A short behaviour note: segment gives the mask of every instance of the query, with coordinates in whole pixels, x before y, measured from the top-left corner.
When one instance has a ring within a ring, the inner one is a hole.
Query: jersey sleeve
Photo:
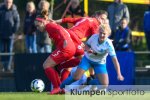
[[[112,57],[116,56],[116,53],[113,45],[111,41],[109,41],[108,44],[108,54]]]
[[[80,20],[82,18],[63,18],[62,21],[62,23],[73,23],[74,24]]]
[[[98,33],[98,31],[97,28],[98,30],[97,26],[93,26],[91,30],[91,35]]]

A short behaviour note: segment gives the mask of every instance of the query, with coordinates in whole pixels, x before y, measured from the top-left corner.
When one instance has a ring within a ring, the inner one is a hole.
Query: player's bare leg
[[[97,77],[102,86],[103,89],[106,89],[108,87],[109,81],[108,74],[97,74]]]

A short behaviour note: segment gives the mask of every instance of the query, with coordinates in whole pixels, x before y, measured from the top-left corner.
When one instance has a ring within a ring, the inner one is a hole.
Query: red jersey
[[[99,22],[98,22],[96,18],[93,18],[84,17],[80,18],[64,18],[62,19],[62,23],[64,23],[69,22],[67,23],[71,22],[69,23],[74,23],[74,26],[68,30],[72,30],[79,38],[80,39],[82,39],[88,37],[89,37],[94,34],[97,33],[98,33]]]
[[[71,37],[70,39],[70,35],[64,28],[57,24],[53,23],[48,23],[45,28],[48,33],[49,36],[52,40],[57,48],[62,48],[65,42],[70,43],[68,44],[73,43]]]

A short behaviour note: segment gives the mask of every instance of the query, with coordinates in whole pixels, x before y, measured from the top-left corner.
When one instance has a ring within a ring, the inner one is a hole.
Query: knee
[[[45,69],[50,67],[54,67],[55,65],[50,63],[50,62],[45,61],[43,64],[43,68]]]
[[[45,69],[49,67],[55,67],[57,64],[49,57],[48,57],[43,64],[43,68]]]
[[[45,61],[43,64],[43,68],[45,69],[49,67]]]
[[[75,80],[80,80],[82,78],[78,75],[74,75],[73,78]]]

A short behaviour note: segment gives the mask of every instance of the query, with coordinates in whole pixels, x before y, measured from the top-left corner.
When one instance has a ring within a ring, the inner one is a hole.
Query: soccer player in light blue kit
[[[106,63],[106,59],[108,55],[108,53],[111,57],[117,73],[117,79],[121,81],[125,80],[121,73],[120,69],[120,65],[117,58],[114,47],[111,40],[107,37],[109,37],[111,33],[111,30],[108,24],[104,24],[99,27],[99,34],[95,34],[90,37],[87,42],[87,44],[85,48],[86,51],[83,58],[82,59],[76,71],[72,77],[72,75],[69,77],[64,81],[62,83],[60,87],[60,88],[64,88],[66,84],[67,85],[70,85],[71,83],[80,79],[84,73],[86,71],[92,66],[98,79],[100,84],[104,86],[104,88],[107,88],[109,83],[108,72],[107,74]]]

